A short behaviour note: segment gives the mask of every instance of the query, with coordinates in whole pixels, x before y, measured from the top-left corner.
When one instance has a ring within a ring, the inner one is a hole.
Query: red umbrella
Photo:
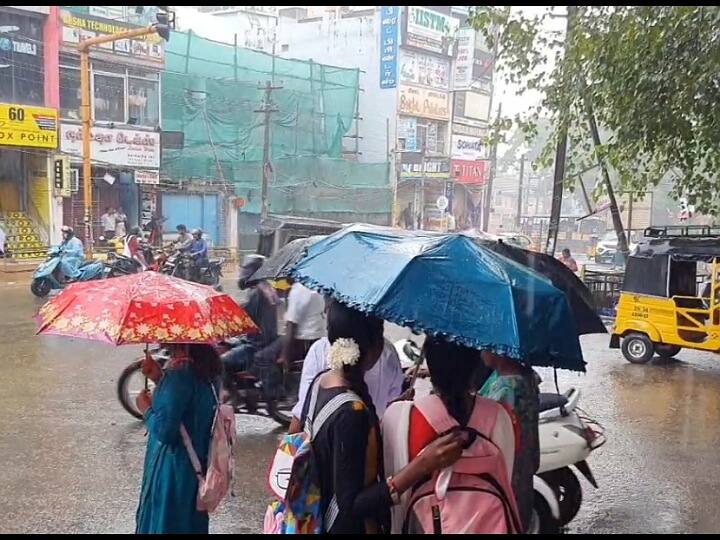
[[[76,337],[104,342],[115,345],[138,343],[202,343],[215,342],[228,337],[257,332],[257,328],[249,316],[229,295],[217,292],[212,288],[154,272],[144,272],[115,278],[76,283],[69,286],[43,306],[38,313],[38,333]]]

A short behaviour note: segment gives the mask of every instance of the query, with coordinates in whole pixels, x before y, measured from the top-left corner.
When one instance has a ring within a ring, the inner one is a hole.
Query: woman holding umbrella
[[[138,409],[142,412],[149,433],[140,499],[136,517],[136,534],[196,533],[208,534],[208,514],[196,510],[198,481],[181,436],[180,427],[184,424],[204,470],[206,466],[221,366],[220,359],[212,346],[203,344],[188,345],[165,345],[171,349],[171,359],[165,373],[150,357],[144,362],[143,373],[158,385],[152,398],[148,391],[141,392],[136,399]]]

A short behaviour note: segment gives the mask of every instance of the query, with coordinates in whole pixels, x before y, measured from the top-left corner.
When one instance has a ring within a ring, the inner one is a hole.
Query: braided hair
[[[471,387],[475,386],[475,371],[481,364],[479,351],[448,341],[440,337],[427,337],[423,349],[434,388],[451,415],[461,425],[466,425],[470,418],[472,410],[468,405],[467,397],[470,392]]]
[[[343,338],[353,339],[358,346],[360,353],[360,361],[353,365],[343,367],[343,374],[351,390],[359,396],[371,412],[374,419],[377,419],[375,408],[364,378],[368,356],[377,345],[378,340],[382,340],[383,321],[373,316],[368,315],[333,300],[328,307],[327,319],[328,339],[332,345],[336,340]]]

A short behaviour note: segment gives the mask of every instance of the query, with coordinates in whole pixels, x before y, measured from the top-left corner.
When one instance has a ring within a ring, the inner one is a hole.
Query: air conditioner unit
[[[70,186],[71,192],[75,193],[79,191],[79,169],[75,168],[71,168],[70,173]]]

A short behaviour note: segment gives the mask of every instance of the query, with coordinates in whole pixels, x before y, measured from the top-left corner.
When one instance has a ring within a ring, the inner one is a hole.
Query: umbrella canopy
[[[452,340],[477,349],[486,349],[538,366],[547,366],[584,371],[584,362],[577,335],[577,330],[565,295],[544,277],[461,234],[443,235],[410,235],[385,229],[351,227],[327,237],[308,248],[306,256],[293,267],[291,275],[304,284],[355,308],[418,331],[445,336]]]
[[[135,343],[207,343],[242,334],[256,332],[257,328],[245,311],[229,295],[218,293],[212,288],[154,272],[143,272],[111,279],[76,283],[69,286],[43,306],[38,313],[38,334],[49,334],[83,338],[117,345]]]
[[[501,241],[491,241],[485,240],[481,237],[476,240],[494,251],[524,266],[528,267],[549,279],[554,286],[565,293],[576,323],[578,335],[598,333],[607,333],[607,329],[597,313],[592,295],[586,286],[572,271],[556,258],[546,254],[527,250],[510,245]]]
[[[296,239],[290,242],[277,251],[276,253],[264,261],[261,267],[246,280],[250,284],[265,280],[277,280],[287,277],[289,269],[302,258],[307,247],[326,237],[322,235]]]

